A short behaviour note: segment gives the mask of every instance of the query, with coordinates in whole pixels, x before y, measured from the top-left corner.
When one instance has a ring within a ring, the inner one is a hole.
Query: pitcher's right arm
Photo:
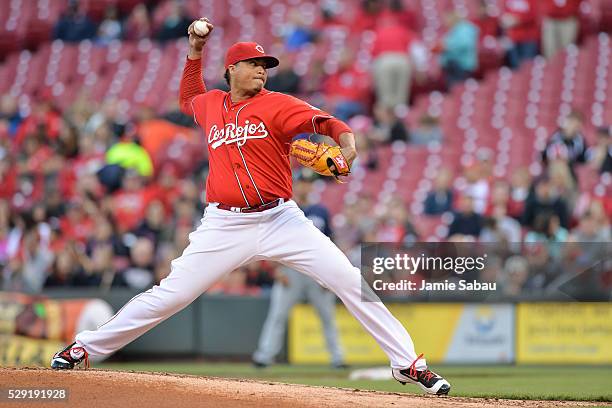
[[[189,49],[180,84],[179,95],[179,103],[182,112],[193,117],[193,113],[192,101],[195,96],[207,92],[202,77],[202,68],[201,61],[203,48],[214,27],[206,18],[201,18],[200,21],[204,21],[208,24],[209,31],[207,35],[203,37],[196,35],[194,29],[194,25],[197,20],[193,22],[188,28],[189,42]]]

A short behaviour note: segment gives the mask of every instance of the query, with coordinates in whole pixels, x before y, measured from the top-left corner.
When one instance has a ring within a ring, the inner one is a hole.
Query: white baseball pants
[[[181,256],[173,261],[171,273],[156,286],[134,297],[107,322],[94,331],[83,331],[76,336],[76,342],[85,348],[91,356],[103,356],[115,352],[191,303],[224,275],[248,263],[264,259],[279,262],[310,276],[337,295],[351,313],[375,339],[390,359],[391,368],[408,368],[417,357],[412,340],[406,330],[381,302],[366,302],[361,299],[361,274],[328,237],[318,230],[292,200],[271,209],[257,213],[236,213],[218,209],[213,203],[207,207],[201,226],[189,235],[189,244]],[[426,368],[426,362],[420,358],[415,365],[417,369]]]

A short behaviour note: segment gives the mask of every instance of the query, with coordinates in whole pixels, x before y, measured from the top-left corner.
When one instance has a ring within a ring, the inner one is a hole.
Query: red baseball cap
[[[241,61],[257,58],[263,58],[266,62],[266,68],[272,68],[279,65],[279,60],[275,57],[266,54],[264,49],[260,44],[253,42],[237,42],[230,47],[227,52],[225,62],[225,69],[228,69],[229,65],[234,65]]]

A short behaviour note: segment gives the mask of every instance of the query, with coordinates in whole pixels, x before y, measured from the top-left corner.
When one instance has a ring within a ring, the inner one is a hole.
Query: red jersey
[[[371,87],[370,74],[360,70],[355,67],[353,67],[339,71],[329,76],[323,83],[323,93],[333,102],[340,100],[347,100],[365,103],[370,99]]]
[[[507,34],[510,39],[515,42],[538,41],[540,36],[537,3],[535,0],[505,0],[505,12],[514,16],[518,21],[517,25],[512,27],[507,30]]]
[[[544,0],[544,14],[549,17],[557,19],[563,19],[571,17],[577,17],[579,14],[580,6],[583,0]]]
[[[375,39],[372,50],[372,57],[375,58],[384,53],[389,52],[409,54],[410,47],[412,43],[416,38],[415,34],[411,30],[396,23],[390,23],[390,25],[379,27],[375,32]]]
[[[238,207],[261,205],[279,198],[292,198],[292,182],[289,155],[289,149],[292,138],[301,133],[315,133],[331,136],[336,142],[341,134],[351,130],[347,125],[328,114],[292,96],[263,89],[256,95],[246,100],[234,103],[231,99],[230,93],[217,90],[206,91],[202,80],[201,60],[187,60],[180,88],[180,101],[182,112],[193,116],[197,124],[203,129],[209,151],[209,173],[206,185],[206,202],[216,202]]]
[[[144,218],[147,207],[151,200],[154,193],[151,189],[145,188],[134,191],[130,191],[120,190],[114,194],[112,200],[114,217],[118,227],[121,232],[128,231],[138,226],[138,223]]]

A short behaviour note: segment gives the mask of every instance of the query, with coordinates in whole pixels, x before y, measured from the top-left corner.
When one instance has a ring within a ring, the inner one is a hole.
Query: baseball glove
[[[315,143],[305,139],[298,139],[291,144],[290,150],[290,154],[296,158],[300,164],[311,169],[317,173],[326,176],[332,176],[341,183],[340,176],[347,176],[350,172],[349,164],[343,155],[339,146],[333,146],[323,143]]]

